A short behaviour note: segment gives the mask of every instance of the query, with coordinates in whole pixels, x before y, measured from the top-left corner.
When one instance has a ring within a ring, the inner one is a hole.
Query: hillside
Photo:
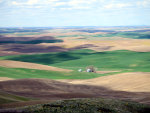
[[[35,63],[52,66],[64,68],[65,69],[78,70],[79,68],[84,69],[85,69],[86,66],[93,65],[99,69],[102,70],[124,70],[128,71],[149,72],[150,64],[150,52],[136,52],[124,50],[113,51],[97,52],[91,50],[87,50],[83,49],[81,50],[77,50],[65,52],[48,53],[44,54],[36,54],[28,55],[10,56],[0,57],[0,59],[11,60],[27,62]]]
[[[0,89],[3,91],[22,96],[33,98],[51,100],[69,99],[72,98],[86,98],[97,97],[112,98],[126,100],[130,100],[139,102],[144,103],[150,104],[150,98],[149,100],[150,93],[146,92],[134,92],[116,91],[112,90],[103,86],[92,86],[83,84],[81,85],[76,84],[76,85],[71,84],[63,82],[55,81],[56,80],[40,79],[18,79],[20,80],[16,80],[4,81],[0,82]]]
[[[107,87],[107,88],[120,91],[135,92],[150,92],[150,72],[127,72],[129,73],[124,73],[112,75],[99,77],[91,79],[83,80],[60,80],[58,81],[62,81],[67,83],[78,84],[83,84],[97,86]]]
[[[82,73],[75,71],[65,73],[67,72],[63,72],[46,70],[30,69],[20,68],[12,68],[4,67],[0,67],[0,76],[2,80],[15,79],[31,78],[40,78],[55,79],[87,79],[94,78],[107,75],[117,73],[115,72],[110,72],[109,70],[107,74],[107,70],[106,72],[101,74],[95,73]]]
[[[0,107],[1,109],[1,105],[9,103],[20,102],[28,101],[32,99],[28,98],[16,95],[2,91],[0,91]]]
[[[72,70],[64,69],[63,69],[55,67],[44,65],[32,63],[23,62],[19,61],[4,60],[0,60],[0,66],[4,67],[15,68],[26,68],[31,69],[46,70],[54,71],[63,72],[69,72]]]

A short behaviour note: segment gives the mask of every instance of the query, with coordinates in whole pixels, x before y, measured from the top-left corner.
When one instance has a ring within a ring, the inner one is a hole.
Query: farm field
[[[84,110],[85,113],[92,107],[91,112],[98,112],[97,109],[101,110],[101,112],[122,113],[124,112],[131,113],[135,110],[135,113],[144,113],[150,110],[150,87],[150,27],[67,27],[60,27],[56,28],[0,28],[0,112],[7,112],[8,108],[12,108],[9,110],[33,110],[33,112],[40,111],[45,113],[44,109],[48,112],[52,112],[59,111],[60,113],[66,110],[77,110],[77,105],[80,113]],[[63,107],[58,109],[53,108],[43,108],[43,105],[59,105]],[[96,73],[86,71],[87,66],[93,66],[96,71]],[[82,72],[77,71],[82,68]],[[89,98],[87,99],[79,99],[81,98]],[[116,106],[119,104],[120,107]],[[110,103],[108,107],[108,103]]]
[[[17,68],[10,68],[0,67],[0,77],[4,77],[5,75],[5,77],[18,79],[21,78],[19,79],[24,78],[41,78],[56,79],[88,79],[97,77],[106,75],[111,74],[118,73],[116,72],[108,72],[108,73],[106,72],[102,74],[92,73],[86,73],[72,72],[66,73],[66,72],[50,71],[41,70],[33,69]]]
[[[74,70],[78,70],[79,68],[83,69],[87,67],[86,66],[90,65],[94,65],[96,67],[101,70],[119,70],[134,71],[134,72],[138,71],[145,72],[149,72],[150,66],[150,53],[148,52],[138,52],[123,50],[112,51],[96,52],[92,50],[80,49],[81,50],[76,50],[65,52],[50,53],[42,54],[23,55],[15,56],[8,56],[0,57],[0,59],[7,60],[13,60],[17,61],[30,62],[34,63],[47,65],[59,67]]]
[[[5,104],[13,102],[27,101],[28,101],[31,99],[23,97],[15,95],[14,95],[4,92],[0,92],[0,100],[1,100],[0,104]]]

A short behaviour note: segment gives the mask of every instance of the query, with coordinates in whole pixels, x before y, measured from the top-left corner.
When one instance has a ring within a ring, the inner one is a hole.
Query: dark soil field
[[[8,93],[15,94],[21,96],[40,99],[55,100],[65,99],[76,98],[87,98],[92,97],[90,98],[96,97],[111,98],[125,100],[129,100],[143,103],[148,104],[150,104],[150,98],[149,100],[150,93],[146,92],[145,93],[139,92],[133,93],[135,92],[116,91],[103,87],[98,86],[82,85],[75,85],[63,82],[53,81],[55,80],[39,79],[22,79],[18,80],[13,80],[0,82],[0,87],[1,91],[10,92]]]

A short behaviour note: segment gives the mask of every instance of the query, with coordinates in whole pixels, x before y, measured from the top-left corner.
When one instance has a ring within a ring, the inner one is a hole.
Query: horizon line
[[[120,25],[118,26],[12,26],[4,27],[0,27],[1,28],[61,28],[74,27],[150,27],[150,25]]]

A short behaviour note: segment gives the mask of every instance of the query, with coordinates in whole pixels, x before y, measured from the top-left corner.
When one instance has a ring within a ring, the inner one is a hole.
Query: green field
[[[138,72],[136,71],[145,72],[149,72],[150,70],[150,52],[136,52],[124,50],[111,51],[101,52],[97,52],[90,50],[82,49],[84,50],[77,50],[65,52],[60,52],[41,54],[24,55],[12,56],[8,56],[0,57],[0,59],[4,59],[20,61],[29,62],[47,65],[59,67],[69,69],[76,70],[76,71],[80,68],[85,70],[86,66],[92,65],[98,68],[98,70],[116,70],[127,71]]]
[[[93,37],[117,37],[115,36],[120,37],[127,38],[140,39],[150,39],[150,32],[114,32],[116,33],[111,33],[103,34],[93,35]]]
[[[46,43],[57,43],[64,42],[62,40],[54,39],[52,40],[38,40],[24,41],[1,41],[0,44],[33,44]]]
[[[31,100],[31,99],[20,96],[15,95],[4,92],[0,91],[0,105],[3,104],[5,104],[13,102],[18,102],[27,101]]]
[[[106,37],[120,37],[125,38],[140,39],[150,39],[150,31],[144,32],[133,32],[135,31],[131,32],[132,31],[128,32],[112,32],[104,34],[97,34],[85,35],[87,34],[79,35],[67,35],[57,36],[57,38],[61,38],[72,37],[83,37],[80,39],[87,39],[91,40],[95,39],[99,39],[103,38],[104,39]]]
[[[51,71],[40,70],[32,69],[16,68],[10,68],[0,67],[0,77],[6,77],[18,79],[29,78],[41,78],[56,79],[87,79],[94,78],[102,76],[110,75],[111,74],[115,74],[119,72],[112,72],[105,74],[89,73],[82,72],[82,73],[75,71],[68,73],[63,72]]]

